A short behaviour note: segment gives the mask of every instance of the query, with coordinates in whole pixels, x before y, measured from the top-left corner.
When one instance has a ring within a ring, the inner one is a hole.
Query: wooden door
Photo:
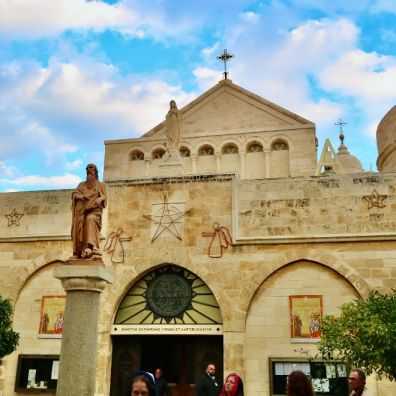
[[[121,336],[113,337],[113,351],[111,385],[111,391],[110,396],[123,396],[134,371],[141,370],[152,372],[159,367],[163,370],[164,375],[171,388],[173,396],[195,396],[195,382],[204,371],[205,362],[214,361],[217,366],[217,380],[222,384],[223,360],[223,336],[172,336]]]

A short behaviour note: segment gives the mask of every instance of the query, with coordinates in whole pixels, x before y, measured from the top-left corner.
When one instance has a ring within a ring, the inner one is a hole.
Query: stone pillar
[[[113,275],[108,272],[100,261],[88,260],[73,260],[73,264],[55,268],[54,277],[60,279],[66,292],[66,303],[61,347],[59,373],[56,395],[61,396],[77,395],[82,396],[93,396],[95,392],[95,384],[98,326],[100,294],[108,283],[113,283]]]
[[[150,174],[150,162],[151,162],[150,158],[146,158],[146,156],[144,160],[145,162],[145,176],[147,176],[147,178]]]
[[[217,152],[213,155],[215,155],[216,167],[216,172],[219,173],[220,173],[221,169],[221,162],[220,164],[221,157],[221,153],[219,152]]]
[[[265,163],[265,168],[266,178],[269,178],[270,176],[270,171],[271,173],[270,166],[270,150],[268,149],[264,149]]]
[[[241,179],[244,179],[245,177],[245,163],[246,153],[245,151],[241,151],[239,152],[240,158],[240,173]]]
[[[191,154],[192,166],[192,174],[195,174],[196,172],[196,167],[197,155],[195,154]]]

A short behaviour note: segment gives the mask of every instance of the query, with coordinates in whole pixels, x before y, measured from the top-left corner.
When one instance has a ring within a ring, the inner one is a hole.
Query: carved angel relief
[[[229,230],[225,227],[221,227],[218,222],[213,222],[213,232],[202,232],[202,237],[212,237],[208,249],[208,256],[212,258],[221,258],[223,254],[223,249],[225,249],[229,246],[232,246],[232,239]]]

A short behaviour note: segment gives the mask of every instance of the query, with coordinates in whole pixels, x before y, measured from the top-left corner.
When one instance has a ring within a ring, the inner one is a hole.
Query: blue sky
[[[341,117],[347,124],[344,128],[346,145],[351,153],[359,158],[366,170],[376,170],[377,151],[375,133],[379,121],[396,102],[396,0],[275,0],[271,1],[223,0],[131,0],[109,1],[63,0],[0,0],[0,191],[26,191],[44,189],[72,188],[84,177],[86,163],[95,162],[103,170],[104,140],[138,137],[164,119],[170,99],[175,99],[180,108],[217,83],[222,77],[223,65],[215,58],[226,48],[236,56],[227,66],[233,82],[314,122],[321,151],[325,138],[329,137],[334,147],[338,147],[338,129],[334,124]]]

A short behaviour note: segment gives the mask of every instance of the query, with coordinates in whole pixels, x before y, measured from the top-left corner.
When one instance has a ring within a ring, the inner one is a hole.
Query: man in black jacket
[[[207,364],[205,372],[201,377],[199,381],[196,386],[196,396],[218,396],[220,392],[221,388],[217,381],[215,377],[215,373],[216,369],[215,364],[211,362]]]
[[[162,369],[158,367],[155,371],[155,396],[172,396],[172,394],[167,382],[166,381],[162,375]]]

